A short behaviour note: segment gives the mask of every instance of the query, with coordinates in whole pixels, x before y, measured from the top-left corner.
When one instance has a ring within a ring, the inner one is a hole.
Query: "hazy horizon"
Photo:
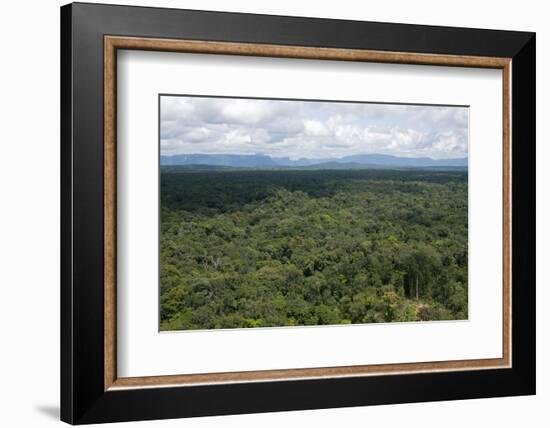
[[[459,106],[439,106],[262,99],[230,98],[162,95],[160,99],[160,133],[161,155],[264,155],[272,158],[307,159],[315,160],[340,158],[353,155],[388,155],[406,158],[456,159],[468,157],[468,108]]]

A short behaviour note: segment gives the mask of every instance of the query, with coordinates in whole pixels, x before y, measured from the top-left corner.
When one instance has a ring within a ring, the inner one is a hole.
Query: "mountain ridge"
[[[294,160],[287,157],[273,157],[262,154],[245,155],[233,154],[179,154],[177,155],[160,155],[160,166],[197,165],[204,165],[234,167],[257,168],[298,167],[311,167],[324,164],[338,164],[342,165],[351,164],[367,167],[405,167],[409,168],[442,167],[468,167],[468,158],[435,159],[427,157],[403,157],[381,154],[359,154],[346,156],[339,158],[326,158],[318,159],[302,158]]]

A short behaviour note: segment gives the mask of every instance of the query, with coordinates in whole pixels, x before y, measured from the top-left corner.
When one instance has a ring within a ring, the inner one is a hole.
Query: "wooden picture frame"
[[[62,285],[61,308],[62,420],[73,424],[240,413],[531,394],[535,393],[535,236],[534,221],[535,133],[535,35],[528,33],[239,14],[84,4],[76,3],[61,8],[62,96],[62,175]],[[503,93],[503,289],[502,358],[392,364],[124,378],[116,374],[116,53],[118,49],[410,64],[502,69]]]

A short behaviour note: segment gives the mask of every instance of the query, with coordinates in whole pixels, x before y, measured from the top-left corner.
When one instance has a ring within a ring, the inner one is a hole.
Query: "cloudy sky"
[[[162,155],[185,154],[265,154],[273,157],[308,158],[321,158],[340,157],[348,155],[375,153],[409,157],[430,157],[436,159],[466,157],[468,144],[468,107],[452,107],[304,101],[262,100],[174,96],[161,96],[161,151]]]

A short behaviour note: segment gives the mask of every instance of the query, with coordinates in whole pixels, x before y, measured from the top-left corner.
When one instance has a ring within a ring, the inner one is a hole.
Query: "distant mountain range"
[[[339,158],[312,159],[304,158],[293,160],[287,157],[278,158],[260,154],[249,155],[227,154],[180,154],[178,155],[164,155],[160,157],[160,165],[165,166],[194,165],[202,165],[239,168],[312,168],[318,169],[323,168],[331,169],[350,168],[366,168],[370,167],[377,168],[385,167],[406,168],[428,168],[432,167],[439,168],[445,167],[458,168],[468,168],[468,158],[440,159],[434,159],[426,157],[413,158],[379,154],[364,154],[352,155]]]

